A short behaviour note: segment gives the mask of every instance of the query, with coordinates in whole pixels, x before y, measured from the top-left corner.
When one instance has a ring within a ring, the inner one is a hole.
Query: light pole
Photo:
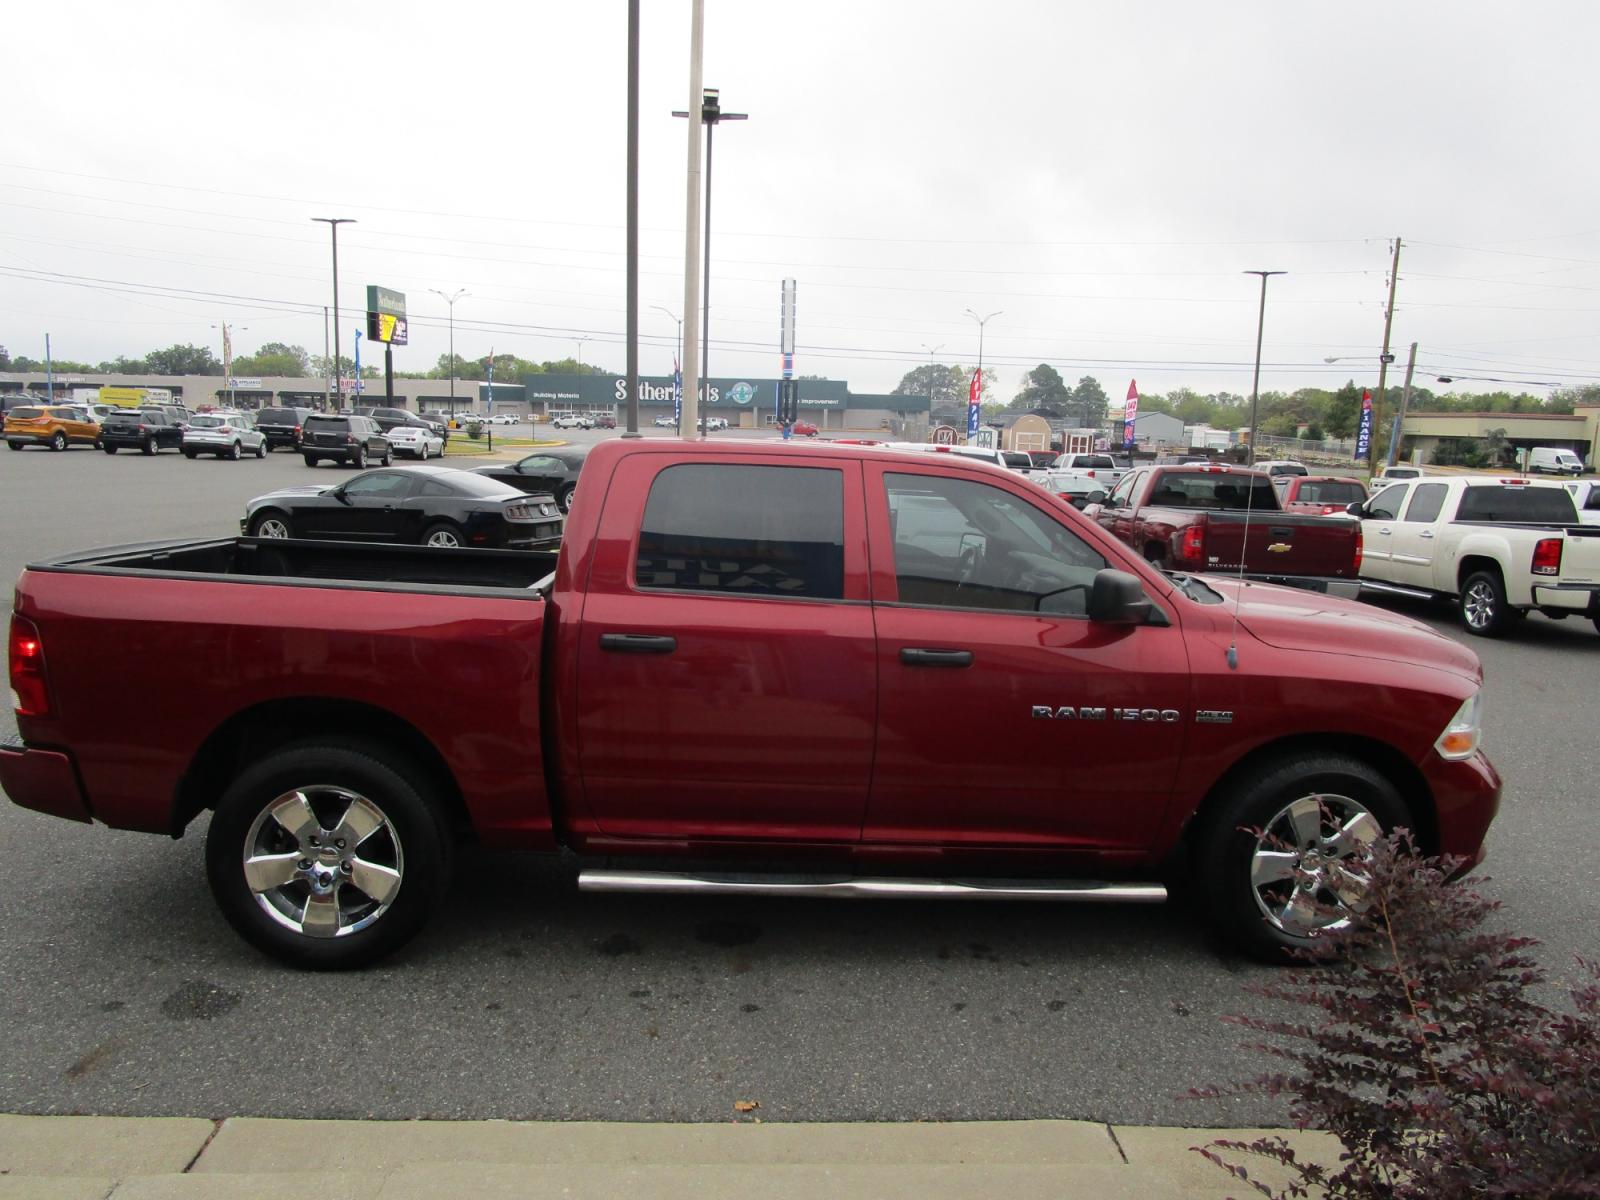
[[[683,320],[665,306],[653,305],[653,309],[662,312],[675,322],[677,327],[675,359],[677,366],[681,370],[683,325]]]
[[[1247,270],[1242,273],[1257,275],[1261,278],[1260,301],[1258,316],[1258,334],[1252,391],[1251,417],[1248,452],[1246,466],[1253,466],[1256,460],[1257,428],[1259,396],[1259,381],[1262,345],[1264,332],[1264,311],[1267,280],[1270,276],[1285,274],[1283,270]]]
[[[447,295],[439,289],[428,289],[434,294],[438,295],[447,302],[449,314],[449,346],[450,416],[453,421],[456,417],[455,401],[456,359],[453,346],[453,304],[460,298],[469,294],[462,288],[451,294]]]
[[[577,345],[578,349],[577,360],[579,375],[583,373],[584,366],[583,349],[584,345],[588,340],[592,340],[591,336],[587,335],[583,335],[573,339]]]
[[[330,228],[332,249],[333,313],[333,334],[334,358],[333,367],[335,384],[334,403],[336,410],[342,407],[342,374],[339,363],[340,346],[339,327],[339,306],[337,236],[337,228],[342,223],[355,223],[355,219],[339,218],[313,217],[313,221],[328,224]]]
[[[709,298],[713,131],[721,121],[742,121],[748,119],[748,114],[721,111],[718,89],[705,88],[702,92],[701,122],[706,127],[705,192],[704,269],[702,283],[702,361],[701,377],[707,390],[707,399],[709,403]],[[706,408],[697,406],[699,410],[700,432],[703,437],[706,430]],[[685,111],[673,111],[675,117],[687,118],[690,114]]]
[[[984,330],[987,321],[1002,314],[1001,310],[980,317],[974,310],[967,308],[964,313],[977,322],[980,332],[977,374],[980,412],[984,389],[983,368],[983,352]],[[969,439],[973,436],[969,426]]]

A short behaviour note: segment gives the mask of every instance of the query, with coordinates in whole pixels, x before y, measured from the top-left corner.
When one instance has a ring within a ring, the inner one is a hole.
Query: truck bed
[[[66,555],[30,565],[29,571],[155,576],[201,576],[315,586],[358,584],[364,589],[475,591],[480,589],[524,591],[534,596],[534,586],[554,571],[558,552],[432,547],[370,543],[236,537],[204,541],[177,541],[137,544]]]

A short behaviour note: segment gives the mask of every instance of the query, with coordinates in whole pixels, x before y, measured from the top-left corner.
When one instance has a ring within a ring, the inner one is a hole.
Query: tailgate
[[[1357,571],[1355,550],[1359,536],[1359,523],[1342,517],[1323,517],[1292,513],[1270,512],[1250,516],[1246,533],[1246,514],[1239,512],[1207,513],[1206,570],[1239,570],[1239,547],[1245,545],[1243,571],[1254,575],[1319,578],[1356,578]]]
[[[1571,526],[1565,532],[1564,544],[1559,582],[1565,584],[1600,584],[1600,525],[1594,526]]]

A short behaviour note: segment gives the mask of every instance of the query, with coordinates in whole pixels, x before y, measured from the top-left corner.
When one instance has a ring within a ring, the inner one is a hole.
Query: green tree
[[[1362,406],[1362,389],[1350,381],[1334,394],[1324,413],[1324,424],[1329,435],[1337,440],[1351,437],[1358,428]]]
[[[98,373],[117,374],[149,374],[151,370],[146,359],[142,358],[132,359],[120,355],[115,359],[100,363],[97,369]]]
[[[1025,412],[1039,407],[1065,412],[1072,399],[1072,393],[1056,369],[1042,362],[1025,375],[1024,385],[1007,406],[1011,412]]]
[[[1104,422],[1108,405],[1108,399],[1102,387],[1094,377],[1085,375],[1081,377],[1071,393],[1071,408],[1075,412],[1080,425],[1085,428],[1096,428]]]
[[[255,354],[235,357],[232,364],[235,375],[279,377],[305,377],[310,371],[310,361],[308,353],[303,347],[274,342],[263,345]]]
[[[209,348],[175,344],[167,349],[150,352],[146,357],[149,373],[163,375],[210,375],[219,376],[223,374],[223,364],[216,359]]]
[[[929,363],[907,372],[893,390],[892,395],[928,395],[934,408],[966,402],[966,372],[959,366],[936,364]]]
[[[309,373],[312,377],[321,378],[331,377],[333,370],[329,356],[316,355],[311,357],[309,365]],[[352,378],[354,374],[354,362],[350,357],[342,354],[337,357],[338,368],[341,378]]]
[[[8,371],[13,370],[11,357],[4,346],[0,346],[0,371]]]

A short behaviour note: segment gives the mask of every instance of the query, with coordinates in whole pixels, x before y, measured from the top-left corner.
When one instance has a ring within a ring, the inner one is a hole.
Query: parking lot
[[[377,968],[350,975],[295,974],[257,955],[234,936],[212,904],[202,868],[202,820],[183,841],[75,825],[5,805],[1,809],[0,947],[8,1069],[0,1080],[0,1110],[129,1114],[722,1120],[735,1100],[756,1100],[768,1121],[1057,1117],[1133,1123],[1272,1124],[1283,1116],[1269,1101],[1198,1102],[1182,1098],[1187,1089],[1257,1072],[1264,1063],[1235,1051],[1243,1036],[1218,1018],[1248,1005],[1241,986],[1265,972],[1218,949],[1182,908],[642,898],[576,894],[567,868],[531,858],[464,853],[447,908],[415,943]],[[1600,774],[1592,714],[1600,641],[1589,621],[1531,617],[1503,642],[1467,638],[1447,608],[1384,601],[1472,646],[1487,671],[1485,745],[1507,782],[1486,865],[1507,926],[1543,939],[1540,956],[1557,978],[1569,976],[1574,954],[1594,955],[1600,919],[1596,782]],[[29,560],[99,545],[232,534],[248,497],[289,483],[334,482],[352,473],[282,453],[243,462],[34,450],[0,457],[0,577],[10,581]],[[106,694],[102,719],[113,724],[161,721]],[[617,435],[573,431],[574,442]],[[8,707],[0,731],[15,735]]]

